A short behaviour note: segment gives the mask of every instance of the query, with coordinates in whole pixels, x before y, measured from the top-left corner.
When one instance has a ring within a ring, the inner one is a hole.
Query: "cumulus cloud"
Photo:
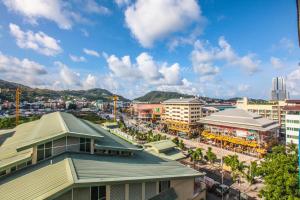
[[[82,84],[80,78],[80,74],[75,72],[72,70],[66,65],[61,62],[57,61],[54,64],[58,67],[60,68],[59,74],[61,82],[66,86],[68,87],[72,86],[70,87],[78,86],[82,86]]]
[[[300,82],[300,66],[297,67],[299,68],[297,68],[293,71],[287,75],[287,80],[286,82],[287,86],[287,90],[289,91],[291,95],[299,96],[300,94],[300,86],[299,88]]]
[[[90,74],[88,74],[88,76],[86,78],[83,83],[83,87],[86,89],[88,89],[95,88],[97,84],[97,78],[94,76]]]
[[[37,24],[37,20],[42,18],[55,22],[60,28],[65,29],[70,29],[72,26],[72,17],[76,14],[71,12],[68,8],[68,4],[64,2],[59,0],[44,1],[46,0],[3,0],[4,5],[10,10],[23,16],[30,22],[34,24]]]
[[[151,85],[157,85],[161,84],[170,85],[178,85],[182,84],[180,77],[180,67],[178,63],[175,63],[170,66],[166,63],[162,63],[160,64],[154,60],[152,56],[147,53],[143,52],[136,58],[136,63],[131,62],[130,56],[123,56],[121,59],[114,55],[106,56],[106,60],[109,68],[112,75],[126,80],[130,80],[134,81],[138,80],[142,80]]]
[[[97,51],[89,49],[84,48],[83,51],[84,53],[91,56],[100,57],[100,55]]]
[[[49,56],[54,56],[62,52],[62,49],[59,44],[59,41],[52,37],[51,37],[44,33],[40,31],[35,33],[31,31],[24,32],[21,29],[18,25],[10,23],[9,25],[11,36],[15,37],[17,45],[21,48],[27,49],[31,49],[41,54]]]
[[[27,85],[38,86],[42,86],[46,84],[46,82],[44,79],[45,76],[49,75],[48,71],[47,71],[45,66],[41,64],[31,60],[27,58],[22,59],[15,57],[6,55],[0,52],[0,79],[2,79],[19,83],[22,83]]]
[[[233,49],[230,44],[226,41],[224,37],[220,37],[218,43],[218,47],[214,47],[210,45],[208,41],[199,41],[199,40],[195,42],[193,51],[191,53],[191,59],[194,71],[202,75],[211,75],[219,73],[219,68],[213,64],[217,61],[222,61],[229,65],[234,66],[238,66],[245,70],[251,74],[257,71],[261,61],[257,59],[254,54],[248,54],[243,56],[239,56]]]
[[[138,40],[143,47],[151,47],[156,40],[161,39],[173,33],[179,32],[188,25],[192,23],[201,19],[201,11],[199,6],[196,0],[187,0],[183,1],[177,0],[154,0],[150,1],[138,0],[126,8],[125,15],[125,20],[128,27],[132,33]]]
[[[282,59],[280,59],[276,57],[271,57],[270,60],[271,65],[276,69],[280,69],[284,67],[284,65],[281,60]]]
[[[85,57],[81,56],[77,56],[70,54],[69,56],[72,61],[75,62],[85,62],[86,61]]]

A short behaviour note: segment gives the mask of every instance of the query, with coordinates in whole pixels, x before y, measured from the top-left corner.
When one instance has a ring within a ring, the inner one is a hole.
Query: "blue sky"
[[[57,89],[85,89],[101,87],[129,98],[134,98],[152,90],[174,91],[204,96],[227,98],[238,96],[269,99],[272,77],[283,76],[287,79],[287,86],[293,98],[300,98],[300,82],[299,51],[297,35],[296,9],[294,0],[245,0],[241,1],[229,0],[163,0],[75,0],[71,1],[53,0],[3,0],[0,4],[0,79],[21,83],[34,87]]]

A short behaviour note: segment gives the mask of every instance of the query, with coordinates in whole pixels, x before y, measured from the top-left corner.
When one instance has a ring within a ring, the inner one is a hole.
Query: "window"
[[[37,161],[39,161],[43,160],[52,156],[52,141],[44,144],[42,144],[37,146]]]
[[[90,152],[91,150],[91,139],[87,138],[80,138],[80,151],[83,152]]]
[[[14,167],[11,167],[10,171],[12,172],[16,171],[16,166],[12,166]]]
[[[6,175],[6,170],[2,170],[1,172],[0,170],[0,177]]]
[[[163,192],[164,191],[165,191],[170,188],[170,181],[160,181],[159,184],[159,193]]]
[[[95,186],[97,187],[91,187],[91,200],[106,200],[106,186],[97,186],[99,187]]]

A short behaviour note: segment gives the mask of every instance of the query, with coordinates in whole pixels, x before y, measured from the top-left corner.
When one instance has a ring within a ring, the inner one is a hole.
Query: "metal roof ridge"
[[[72,179],[73,185],[78,179],[78,178],[75,168],[73,164],[73,162],[71,158],[67,156],[65,160],[67,169],[67,173],[69,178]]]
[[[59,116],[59,120],[62,126],[65,131],[65,133],[71,132],[70,131],[65,121],[62,116],[61,112],[57,112],[57,113]]]

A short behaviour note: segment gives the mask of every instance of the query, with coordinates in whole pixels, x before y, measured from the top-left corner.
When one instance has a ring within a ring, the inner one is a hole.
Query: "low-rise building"
[[[177,147],[175,143],[174,143],[170,140],[159,140],[161,141],[157,141],[144,144],[145,148],[146,146],[146,151],[147,151],[157,156],[168,159],[173,160],[178,160],[182,159],[186,157]]]
[[[147,120],[145,121],[154,120],[160,120],[163,112],[163,105],[161,104],[140,103],[136,103],[138,102],[132,104],[132,113],[137,119],[142,120]]]
[[[38,120],[22,124],[11,130],[0,132],[0,188],[1,200],[16,199],[20,200],[29,199],[83,200],[97,200],[101,199],[112,200],[128,200],[163,199],[168,196],[172,199],[191,199],[196,200],[205,199],[205,190],[199,187],[199,180],[204,174],[184,166],[177,162],[155,156],[107,131],[98,125],[75,117],[67,113],[56,112],[44,115]]]
[[[249,103],[248,98],[244,97],[243,99],[237,101],[236,103],[236,107],[240,109],[243,109],[250,112],[255,113],[265,118],[276,121],[280,124],[280,132],[284,137],[285,133],[285,116],[286,112],[283,109],[287,102],[283,101],[270,101],[266,103],[256,103],[250,102]]]
[[[238,152],[252,155],[257,156],[263,156],[272,146],[278,142],[279,130],[279,126],[278,122],[264,118],[257,114],[253,113],[240,109],[230,109],[214,113],[207,117],[201,118],[198,122],[204,126],[204,131],[201,133],[202,139],[212,144],[217,146],[221,146],[226,149]]]
[[[197,131],[198,125],[196,122],[201,118],[202,112],[202,107],[204,103],[198,98],[181,98],[177,99],[170,99],[163,102],[162,102],[164,110],[164,114],[162,116],[162,120],[167,126],[169,130],[176,132],[181,132],[190,134],[191,133]]]

